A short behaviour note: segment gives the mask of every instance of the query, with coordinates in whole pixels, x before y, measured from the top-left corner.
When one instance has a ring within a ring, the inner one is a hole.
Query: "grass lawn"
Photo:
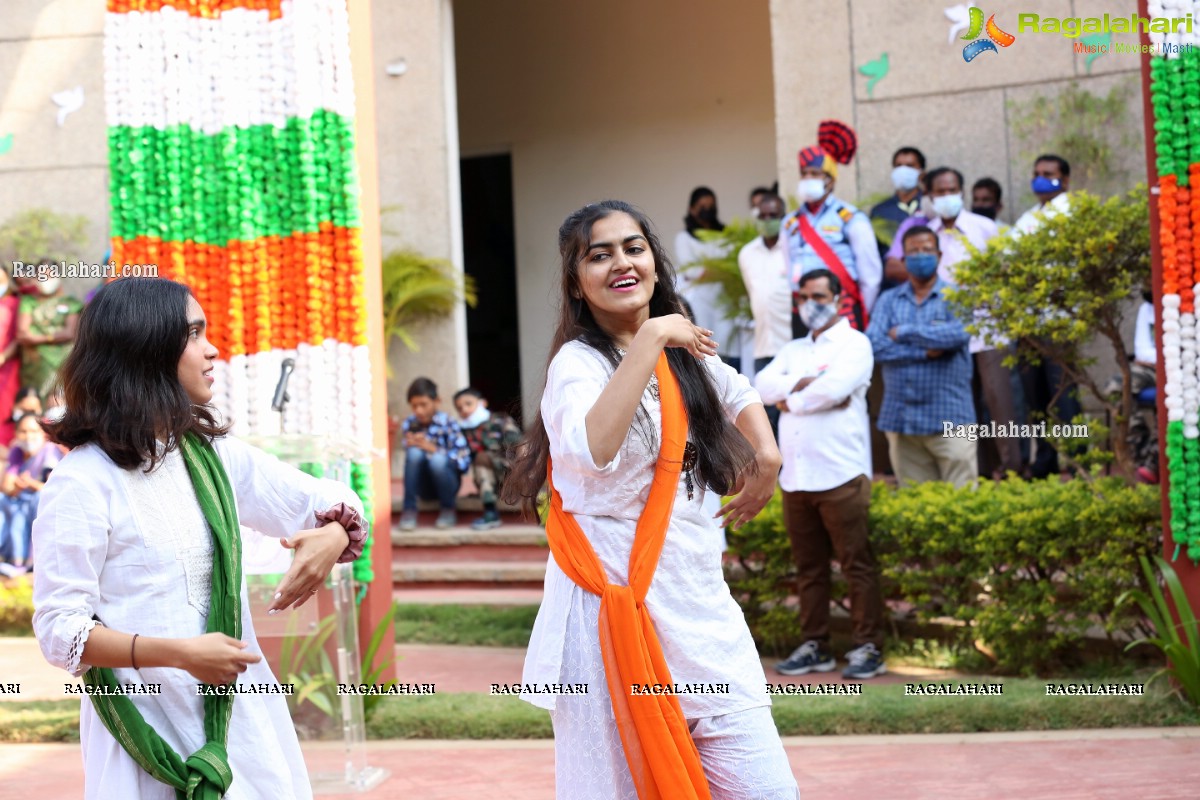
[[[1200,710],[1189,707],[1159,684],[1148,687],[1143,697],[1047,697],[1045,679],[1003,679],[1003,696],[905,696],[904,684],[865,684],[862,696],[775,696],[772,712],[781,735],[899,734],[1200,725]],[[383,698],[367,723],[369,739],[515,739],[552,738],[549,714],[514,697],[466,693]],[[0,703],[0,742],[47,742],[78,741],[78,700],[53,701]],[[1146,681],[1148,673],[1119,679],[1124,682]],[[958,679],[973,682],[989,682],[985,677]]]
[[[865,685],[862,696],[775,696],[772,713],[781,735],[899,734],[1200,725],[1200,710],[1191,708],[1159,686],[1148,687],[1144,697],[1047,697],[1045,679],[1003,679],[1003,696],[905,696],[904,684]],[[369,738],[551,738],[549,715],[515,698],[473,694],[446,694],[420,697],[384,698],[368,723]],[[1145,681],[1147,674],[1122,681]],[[985,678],[964,678],[972,682],[986,682]]]
[[[0,702],[0,742],[14,743],[78,742],[79,738],[79,718],[80,700],[63,700],[16,702]]]
[[[537,611],[537,606],[493,607],[485,606],[397,604],[395,620],[395,634],[397,643],[444,644],[480,646],[527,647]]]

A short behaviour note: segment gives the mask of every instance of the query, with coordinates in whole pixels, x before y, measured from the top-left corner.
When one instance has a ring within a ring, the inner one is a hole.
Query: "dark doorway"
[[[461,159],[462,220],[465,272],[475,279],[478,301],[476,307],[467,309],[467,334],[468,362],[472,385],[487,397],[491,408],[509,413],[522,423],[520,368],[518,340],[516,270],[511,157],[505,154]]]

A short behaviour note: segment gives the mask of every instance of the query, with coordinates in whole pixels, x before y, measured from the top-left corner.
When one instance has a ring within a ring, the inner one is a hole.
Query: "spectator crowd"
[[[0,270],[0,450],[7,462],[0,484],[0,572],[9,575],[31,570],[31,536],[40,490],[66,450],[48,440],[39,422],[44,418],[55,418],[62,414],[62,404],[55,387],[57,372],[73,345],[82,304],[74,298],[64,294],[60,278],[14,278],[7,270]],[[38,265],[54,264],[51,259],[39,259]]]

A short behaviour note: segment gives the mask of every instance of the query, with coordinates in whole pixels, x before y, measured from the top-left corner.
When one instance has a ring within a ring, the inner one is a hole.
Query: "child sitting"
[[[522,438],[522,432],[513,418],[505,414],[489,411],[487,401],[479,390],[468,387],[454,394],[454,403],[460,418],[460,424],[472,453],[472,476],[479,489],[485,515],[470,526],[476,530],[486,530],[499,527],[501,523],[496,504],[497,494],[509,467],[509,452]]]
[[[406,453],[405,463],[403,508],[400,525],[402,531],[416,528],[418,499],[437,499],[441,508],[434,526],[440,529],[453,527],[457,523],[456,500],[462,476],[471,465],[471,452],[459,426],[441,409],[436,385],[429,378],[416,378],[408,388],[407,397],[413,412],[402,424],[403,443]]]

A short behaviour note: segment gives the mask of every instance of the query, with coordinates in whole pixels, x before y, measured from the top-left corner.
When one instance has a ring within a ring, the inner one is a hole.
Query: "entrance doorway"
[[[472,385],[487,397],[492,409],[509,413],[522,425],[521,379],[517,316],[517,288],[511,155],[503,154],[463,158],[460,163],[464,260],[464,271],[474,279],[478,297],[477,306],[466,311],[468,362]]]

